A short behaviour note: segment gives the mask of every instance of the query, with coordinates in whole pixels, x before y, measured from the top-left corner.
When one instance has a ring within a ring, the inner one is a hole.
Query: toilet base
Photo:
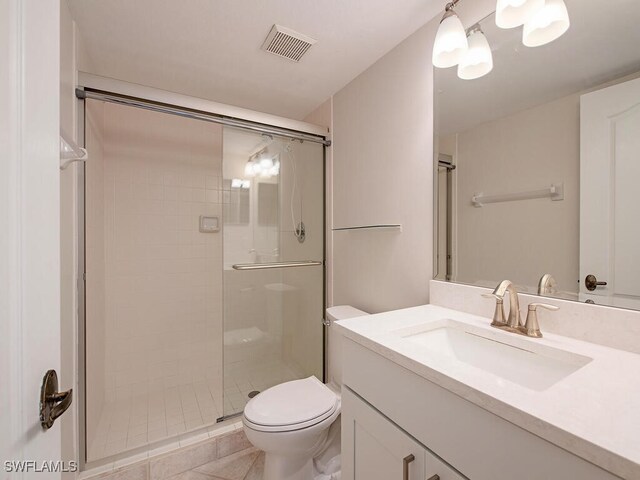
[[[313,459],[306,457],[287,456],[271,453],[266,455],[265,460],[264,472],[262,480],[314,480]]]

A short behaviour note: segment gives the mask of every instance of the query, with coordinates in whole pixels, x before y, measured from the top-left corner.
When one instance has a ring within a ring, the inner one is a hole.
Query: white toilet
[[[328,386],[324,384],[313,376],[305,379],[292,381],[277,385],[264,391],[249,401],[245,408],[243,418],[244,429],[248,439],[255,447],[266,452],[263,480],[314,480],[316,472],[314,468],[314,459],[331,449],[339,451],[339,424],[336,422],[329,436],[330,428],[339,417],[341,409],[339,384],[333,383]],[[331,322],[348,318],[366,315],[366,313],[349,306],[327,308],[327,317]],[[337,383],[341,380],[340,374],[330,374],[330,379]],[[332,470],[338,469],[333,460]],[[327,476],[318,475],[318,478],[332,478]]]

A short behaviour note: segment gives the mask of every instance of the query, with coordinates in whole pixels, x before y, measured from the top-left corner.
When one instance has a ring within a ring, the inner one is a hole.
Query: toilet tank
[[[333,322],[365,315],[368,315],[368,313],[347,305],[330,307],[326,311],[326,319],[330,321],[330,325],[328,329],[328,342],[326,355],[328,355],[328,382],[333,384],[339,389],[342,385],[342,335],[337,332],[332,326]]]

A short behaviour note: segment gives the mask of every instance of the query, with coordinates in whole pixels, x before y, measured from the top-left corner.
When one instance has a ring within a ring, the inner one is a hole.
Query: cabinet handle
[[[440,478],[438,474],[436,474],[431,477],[426,480],[440,480]]]
[[[409,480],[409,465],[415,460],[415,456],[412,454],[410,454],[403,459],[403,480]]]

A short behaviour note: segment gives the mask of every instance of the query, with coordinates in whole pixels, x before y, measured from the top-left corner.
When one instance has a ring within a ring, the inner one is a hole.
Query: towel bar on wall
[[[542,189],[523,192],[491,195],[485,195],[481,193],[474,195],[471,200],[473,205],[476,207],[482,207],[487,204],[514,201],[543,198],[549,198],[553,201],[564,200],[564,187],[562,182],[558,184],[553,184],[549,187]]]

